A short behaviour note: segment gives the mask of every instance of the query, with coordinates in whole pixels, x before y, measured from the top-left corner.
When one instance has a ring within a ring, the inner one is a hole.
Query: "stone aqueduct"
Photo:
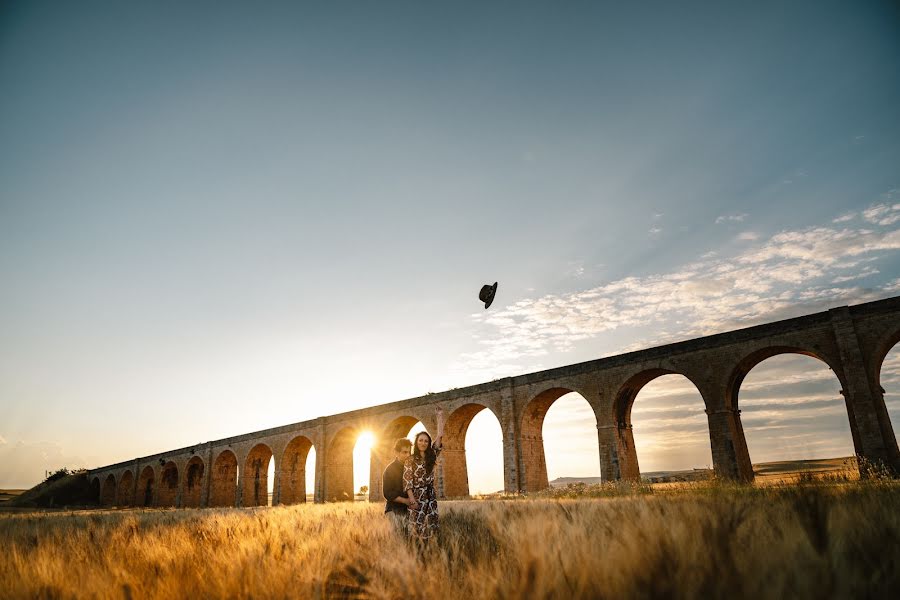
[[[719,477],[749,482],[754,477],[741,421],[739,395],[743,378],[758,363],[777,354],[796,353],[820,359],[835,373],[845,400],[856,455],[900,472],[900,454],[880,385],[881,366],[888,352],[900,339],[900,296],[571,365],[494,381],[209,442],[90,470],[88,475],[102,505],[195,506],[254,506],[267,504],[267,469],[271,456],[275,460],[273,505],[305,502],[307,497],[305,468],[310,448],[316,448],[314,501],[319,502],[353,499],[353,448],[359,431],[374,431],[377,439],[371,453],[370,498],[381,499],[381,471],[390,458],[389,443],[406,435],[418,421],[434,432],[437,407],[443,408],[446,416],[444,451],[436,478],[440,497],[463,497],[469,493],[464,442],[468,425],[477,413],[487,408],[496,416],[502,429],[505,491],[531,492],[549,487],[541,429],[545,414],[554,401],[571,390],[580,393],[592,407],[596,418],[602,480],[639,479],[630,410],[641,387],[663,374],[682,374],[696,386],[705,402],[714,470]]]

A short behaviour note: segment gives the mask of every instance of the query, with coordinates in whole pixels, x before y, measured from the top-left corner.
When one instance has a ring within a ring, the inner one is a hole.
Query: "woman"
[[[410,501],[409,520],[411,537],[421,542],[425,542],[438,532],[438,512],[434,485],[436,460],[442,448],[442,427],[439,418],[439,435],[433,443],[431,437],[425,430],[416,436],[412,455],[405,461],[403,474],[404,488]]]

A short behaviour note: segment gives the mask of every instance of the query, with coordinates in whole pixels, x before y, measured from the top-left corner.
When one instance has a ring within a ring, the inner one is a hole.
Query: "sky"
[[[51,469],[100,466],[187,445],[514,375],[898,294],[900,281],[900,10],[894,2],[725,2],[713,3],[424,3],[5,2],[0,10],[0,487],[31,487]],[[742,387],[742,417],[753,462],[853,454],[837,379],[816,359],[786,356],[767,360],[752,371]],[[684,379],[669,375],[651,383],[637,398],[632,420],[642,471],[709,466],[709,441],[699,393]],[[599,476],[596,431],[584,398],[569,395],[550,408],[544,430],[549,476]],[[502,488],[499,425],[486,410],[475,418],[466,441],[473,492]],[[890,354],[883,381],[895,429],[900,423],[900,356]],[[487,312],[476,299],[480,286],[499,280],[498,298]]]

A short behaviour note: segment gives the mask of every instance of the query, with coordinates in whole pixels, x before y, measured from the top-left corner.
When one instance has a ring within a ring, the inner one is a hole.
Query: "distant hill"
[[[91,489],[85,472],[77,472],[52,481],[46,481],[28,490],[22,492],[0,503],[0,509],[7,508],[46,508],[68,506],[84,506],[97,505],[97,501]]]
[[[818,473],[854,470],[857,465],[855,457],[841,457],[839,458],[781,461],[753,464],[754,473],[759,477],[767,478],[802,472]],[[703,480],[712,478],[714,474],[713,469],[703,468],[697,468],[688,470],[670,471],[642,472],[641,479],[650,483],[683,482]],[[580,483],[589,484],[597,484],[601,482],[601,477],[559,477],[550,482],[550,487],[564,487],[568,485]]]

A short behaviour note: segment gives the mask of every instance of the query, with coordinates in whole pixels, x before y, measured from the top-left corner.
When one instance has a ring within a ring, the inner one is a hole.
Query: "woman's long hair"
[[[413,445],[413,455],[415,459],[424,461],[426,469],[426,473],[431,474],[436,462],[436,453],[432,446],[432,438],[425,430],[416,435],[415,442]],[[428,441],[428,447],[423,457],[418,447],[418,439],[423,435],[427,437]]]

